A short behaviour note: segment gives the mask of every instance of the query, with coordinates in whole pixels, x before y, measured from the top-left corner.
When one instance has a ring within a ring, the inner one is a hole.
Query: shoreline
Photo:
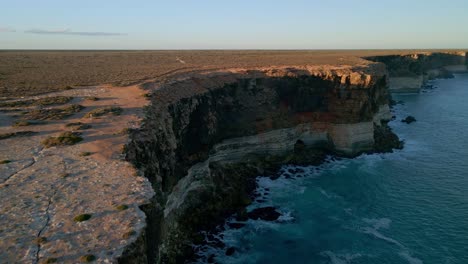
[[[49,180],[60,182],[60,197],[55,194],[48,198],[52,203],[43,207],[42,200],[31,200],[21,211],[28,212],[39,211],[37,220],[44,224],[39,231],[30,226],[35,237],[38,233],[49,241],[41,245],[34,263],[54,257],[61,262],[76,262],[81,251],[85,250],[97,257],[97,262],[114,261],[121,263],[178,263],[191,253],[191,241],[197,240],[196,231],[211,225],[210,222],[223,221],[228,212],[245,206],[253,200],[249,195],[253,190],[256,176],[276,170],[286,163],[309,164],[331,152],[346,156],[355,156],[363,152],[376,151],[376,145],[391,149],[399,139],[380,122],[392,118],[388,111],[388,73],[383,64],[359,59],[345,58],[329,65],[321,62],[328,59],[323,55],[309,65],[248,67],[212,70],[208,69],[179,73],[177,78],[170,74],[163,79],[147,80],[130,88],[105,86],[74,88],[52,94],[1,101],[7,104],[59,95],[73,96],[72,103],[79,103],[89,107],[70,117],[48,123],[38,123],[26,128],[11,126],[19,117],[20,106],[13,109],[2,107],[2,130],[14,136],[0,141],[1,146],[7,150],[12,145],[24,148],[26,157],[13,157],[11,150],[1,152],[3,159],[13,161],[2,166],[13,173],[20,171],[21,177],[12,177],[4,187],[18,194],[35,184],[46,189]],[[65,124],[77,121],[90,123],[94,128],[80,132],[85,141],[72,146],[59,146],[35,153],[42,140],[61,131],[80,130]],[[30,259],[22,250],[37,250],[38,244],[17,229],[0,230],[13,239],[22,239],[15,251],[5,246],[3,253]],[[83,114],[108,105],[122,107],[132,129],[118,134],[125,119],[110,114],[101,119],[88,119]],[[81,164],[93,165],[93,158],[104,159],[99,165],[116,162],[126,170],[90,170],[88,175],[77,169]],[[96,239],[102,230],[94,229],[104,220],[119,227],[103,235],[115,235],[115,239]],[[59,170],[48,173],[46,163],[52,160],[58,164],[66,164],[65,171],[75,177],[62,179]],[[72,248],[73,252],[60,246],[87,237],[97,243]],[[8,196],[5,214],[14,218],[8,223],[23,223],[10,209],[17,196]],[[95,189],[92,195],[77,196],[73,199],[61,199],[62,195],[72,194],[68,188],[81,191]],[[73,223],[75,214],[93,212],[92,220],[82,223]],[[23,109],[27,111],[61,109],[70,103],[56,106],[31,106]],[[37,171],[37,166],[42,166],[41,181],[30,181]],[[25,138],[14,135],[26,129],[36,132]],[[115,201],[104,198],[92,199],[94,194],[114,196]],[[127,203],[131,209],[120,211],[113,207]],[[416,63],[425,69],[426,60],[414,59]],[[65,236],[56,235],[71,230],[78,232]],[[28,169],[20,169],[31,160],[35,161]],[[87,99],[103,95],[103,100],[91,101]],[[437,63],[444,63],[445,57],[437,55]],[[128,161],[122,161],[124,150]],[[27,188],[17,189],[19,183]],[[108,187],[119,185],[117,190]],[[87,236],[78,235],[80,230]],[[129,162],[138,167],[138,172]]]

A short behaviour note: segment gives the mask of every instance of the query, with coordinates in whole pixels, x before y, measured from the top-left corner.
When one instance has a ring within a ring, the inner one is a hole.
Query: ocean
[[[268,206],[275,206],[283,215],[276,221],[248,220],[243,228],[227,228],[216,236],[226,244],[225,248],[213,248],[206,246],[202,252],[216,263],[321,263],[390,263],[431,264],[468,263],[468,74],[459,74],[456,78],[432,81],[433,88],[424,90],[418,94],[406,94],[392,95],[395,101],[404,101],[393,108],[396,119],[389,124],[394,131],[405,143],[405,147],[392,153],[365,155],[352,159],[337,159],[330,157],[323,165],[302,167],[284,165],[280,179],[275,180],[265,177],[258,178],[258,199],[247,210]],[[408,125],[399,121],[410,114],[418,120]],[[226,256],[226,248],[232,248],[232,255]]]

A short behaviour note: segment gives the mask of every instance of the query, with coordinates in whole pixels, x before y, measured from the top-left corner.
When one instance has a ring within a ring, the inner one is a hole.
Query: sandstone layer
[[[145,124],[131,135],[131,141],[128,145],[127,157],[149,178],[156,192],[154,207],[149,210],[148,237],[152,244],[148,252],[150,261],[165,263],[179,263],[191,255],[191,246],[197,238],[199,231],[207,228],[248,203],[255,176],[271,173],[279,166],[286,163],[314,164],[320,162],[325,153],[352,157],[364,152],[389,151],[394,147],[400,147],[400,142],[386,126],[391,117],[390,113],[386,71],[382,64],[372,64],[365,67],[301,66],[259,68],[255,69],[235,69],[213,72],[201,73],[161,86],[150,83],[145,84],[146,89],[152,90],[152,103],[147,112]],[[383,148],[381,142],[392,142]]]
[[[151,66],[145,64],[144,69],[132,66],[133,77],[125,76],[125,83],[138,81],[138,85],[125,87],[95,86],[63,90],[68,73],[41,81],[33,78],[46,74],[41,71],[29,79],[9,69],[6,75],[0,66],[0,90],[7,99],[0,103],[35,100],[51,96],[69,96],[74,98],[65,105],[80,104],[87,108],[62,119],[37,123],[26,127],[12,126],[15,122],[25,118],[30,111],[51,111],[62,106],[42,106],[0,107],[0,131],[5,138],[0,141],[0,196],[4,202],[0,217],[0,259],[8,263],[56,261],[62,263],[78,263],[83,256],[92,255],[97,263],[182,263],[193,255],[192,244],[200,242],[199,231],[209,229],[234,212],[241,210],[249,203],[257,175],[273,175],[282,164],[316,164],[321,162],[325,155],[354,156],[364,153],[390,151],[403,145],[386,124],[391,119],[388,88],[397,85],[396,77],[406,85],[414,81],[409,89],[417,88],[428,79],[448,76],[452,72],[462,72],[466,67],[466,53],[454,54],[375,51],[369,52],[315,52],[232,52],[227,63],[223,52],[201,52],[195,56],[189,52],[154,52],[155,58],[166,58],[170,68],[158,69],[151,75]],[[79,131],[84,140],[74,145],[43,148],[40,141],[65,131]],[[85,113],[101,107],[122,107],[122,115],[91,118]],[[61,90],[39,96],[20,98],[44,92],[31,86],[21,85],[23,78],[40,86],[47,92]],[[66,124],[80,122],[92,127],[82,131]],[[91,83],[110,80],[98,74],[89,78]],[[88,221],[79,222],[73,219],[82,214],[92,215]],[[108,53],[96,57],[122,57],[126,54]],[[187,64],[170,62],[175,54]],[[118,75],[121,68],[110,67],[109,73]],[[122,149],[126,157],[139,171],[123,160]],[[212,62],[208,65],[196,60],[208,58]],[[76,55],[64,54],[64,62]],[[371,56],[372,62],[356,56]],[[130,126],[129,135],[120,131]],[[82,75],[75,75],[72,80],[80,80]],[[102,99],[97,101],[86,99],[94,97]]]
[[[384,63],[387,67],[389,74],[389,87],[391,92],[398,93],[418,93],[427,81],[438,78],[453,78],[453,73],[464,73],[468,72],[467,65],[468,65],[467,54],[466,52],[451,52],[441,53],[425,52],[423,53],[419,53],[403,55],[392,55],[386,56],[368,57],[370,60]]]

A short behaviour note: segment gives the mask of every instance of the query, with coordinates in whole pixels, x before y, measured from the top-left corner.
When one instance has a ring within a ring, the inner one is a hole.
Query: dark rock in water
[[[207,262],[210,263],[215,263],[215,258],[214,260],[215,256],[216,255],[212,254],[208,257]]]
[[[416,121],[415,117],[411,116],[407,116],[406,118],[401,120],[401,122],[403,122],[409,124]]]
[[[248,214],[245,208],[242,209],[242,210],[237,213],[236,218],[237,221],[247,221],[248,219]]]
[[[272,180],[275,180],[279,178],[281,175],[281,173],[277,172],[272,175],[268,177]]]
[[[304,173],[305,171],[304,169],[300,168],[290,168],[286,171],[289,173],[293,174]]]
[[[386,124],[381,125],[383,126],[374,126],[374,139],[375,143],[374,147],[375,151],[380,153],[391,152],[395,149],[402,149],[404,145],[403,141],[400,141],[397,135],[396,135],[392,132],[390,127]]]
[[[256,202],[261,203],[263,203],[267,201],[264,199],[257,199]]]
[[[217,239],[216,239],[209,243],[210,245],[217,248],[221,248],[225,246],[225,245],[221,240]]]
[[[281,215],[277,210],[276,212],[276,208],[271,206],[269,207],[257,208],[252,211],[248,213],[248,217],[255,220],[262,219],[260,220],[270,221],[274,221],[278,219]]]
[[[230,247],[226,250],[225,254],[228,256],[229,256],[233,255],[236,251],[236,249],[234,247]]]
[[[230,228],[237,229],[244,227],[246,225],[243,223],[228,223],[228,225]]]
[[[212,234],[209,234],[207,237],[207,244],[208,244],[214,247],[219,248],[223,248],[225,245],[220,239],[216,237]],[[219,235],[220,237],[222,236],[220,235]]]
[[[205,237],[201,234],[196,234],[195,236],[194,234],[193,242],[195,245],[199,245],[203,243],[204,243],[205,239]]]
[[[392,99],[390,99],[390,107],[392,107],[398,105],[404,105],[404,101],[396,101]]]

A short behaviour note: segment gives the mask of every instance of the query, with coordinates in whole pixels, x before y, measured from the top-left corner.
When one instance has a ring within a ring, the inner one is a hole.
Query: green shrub
[[[125,210],[129,208],[127,205],[120,205],[115,208],[120,211],[121,211]]]
[[[89,156],[93,154],[92,152],[81,152],[80,154],[79,152],[79,156],[84,157]]]
[[[11,126],[15,127],[28,126],[32,124],[28,121],[17,121]]]
[[[96,258],[94,255],[88,254],[89,255],[85,255],[81,257],[80,256],[80,261],[86,263],[91,262],[97,259]]]
[[[39,237],[35,240],[37,245],[42,244],[47,242],[47,238],[45,237]]]
[[[121,107],[117,107],[113,106],[111,107],[104,107],[95,109],[89,112],[84,116],[87,118],[93,118],[103,116],[109,114],[115,115],[119,115],[122,113],[123,109]]]
[[[60,120],[70,116],[81,111],[84,107],[80,105],[74,104],[61,108],[43,109],[39,109],[30,111],[25,113],[22,118],[26,120]]]
[[[79,122],[71,122],[73,123],[69,123],[64,126],[69,127],[71,127],[76,130],[85,130],[91,128],[91,125],[85,123]]]
[[[24,137],[33,135],[38,133],[39,132],[29,131],[18,131],[20,132],[16,132],[0,134],[0,140],[1,140],[13,137]]]
[[[127,239],[135,235],[136,235],[136,231],[132,230],[129,231],[125,233],[124,233],[122,237],[125,239]]]
[[[91,214],[83,214],[76,216],[74,219],[75,222],[81,222],[89,220],[92,216]]]
[[[73,99],[73,97],[61,96],[55,96],[53,97],[48,97],[32,100],[27,100],[10,102],[6,102],[0,103],[0,107],[18,107],[37,106],[41,106],[56,105],[63,104],[67,103]]]
[[[78,132],[71,132],[67,131],[60,134],[59,136],[55,137],[49,137],[41,142],[44,147],[48,148],[54,146],[74,145],[75,144],[83,140],[83,139]]]

